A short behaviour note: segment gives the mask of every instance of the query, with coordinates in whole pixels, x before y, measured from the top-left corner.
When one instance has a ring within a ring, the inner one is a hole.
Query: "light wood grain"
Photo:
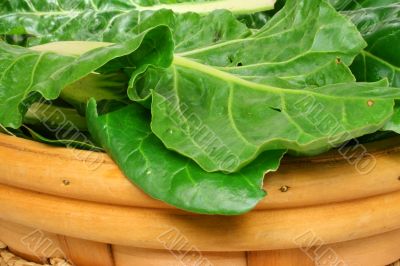
[[[160,239],[167,240],[163,250],[146,249],[115,245],[110,248],[104,244],[62,236],[57,237],[53,234],[42,231],[42,238],[34,237],[35,229],[0,220],[0,236],[13,252],[30,261],[39,262],[37,255],[43,249],[27,248],[25,243],[21,249],[21,239],[32,236],[28,242],[31,247],[43,242],[45,238],[51,239],[54,243],[48,247],[46,253],[42,253],[41,259],[44,261],[49,258],[54,257],[55,253],[48,251],[57,247],[63,251],[57,256],[73,261],[75,266],[108,265],[120,266],[143,265],[149,266],[202,265],[227,266],[298,266],[327,265],[369,266],[386,265],[400,258],[400,230],[393,231],[367,238],[327,245],[313,232],[307,232],[298,238],[311,246],[289,250],[259,251],[241,252],[224,252],[220,253],[199,251],[187,238],[175,230]],[[183,246],[189,246],[191,251],[184,251]]]
[[[110,245],[103,243],[96,242],[75,238],[64,236],[59,235],[58,237],[61,245],[60,245],[65,254],[65,258],[73,262],[75,266],[84,266],[88,265],[105,266],[114,266],[114,262],[112,253]]]
[[[248,257],[248,266],[307,266],[313,266],[315,265],[314,261],[310,258],[303,252],[299,249],[292,249],[290,250],[263,251],[257,252],[249,252]]]
[[[102,203],[150,208],[172,209],[172,207],[150,198],[126,179],[116,165],[105,154],[61,148],[57,148],[26,140],[0,134],[0,183],[11,186],[53,195]],[[336,152],[314,158],[286,160],[277,173],[267,175],[265,181],[265,188],[269,194],[259,205],[256,209],[273,209],[310,206],[358,199],[400,191],[400,183],[398,179],[400,171],[400,150],[400,137],[392,140],[376,143],[365,147],[376,160],[376,164],[372,171],[366,174],[358,172],[356,165],[351,164]],[[288,187],[288,191],[282,192],[281,187]]]
[[[342,261],[346,262],[346,265],[353,266],[365,266],[388,265],[400,258],[400,230],[394,231],[368,238],[361,239],[329,245],[329,246],[325,248],[325,252],[330,250],[338,255],[338,261]],[[323,248],[320,252],[324,252]],[[327,255],[329,252],[326,252]]]
[[[3,221],[5,220],[0,220],[0,241],[6,243],[10,250],[14,253],[24,258],[38,263],[45,262],[47,258],[64,258],[64,253],[61,248],[56,234],[46,232],[27,226],[23,226],[19,224]]]
[[[356,167],[336,152],[312,158],[286,160],[278,172],[267,176],[264,184],[270,195],[258,205],[257,210],[238,217],[203,216],[187,213],[150,198],[129,182],[106,154],[57,148],[0,134],[0,220],[0,241],[7,243],[12,251],[24,257],[38,261],[51,257],[70,258],[76,266],[97,265],[101,266],[150,265],[178,265],[180,255],[190,265],[200,254],[215,265],[252,266],[274,265],[287,266],[293,265],[306,266],[313,262],[321,262],[321,256],[317,251],[332,250],[350,266],[371,266],[387,264],[398,259],[400,251],[400,163],[400,138],[368,145],[367,150],[376,160],[376,165],[367,173],[360,173]],[[186,239],[188,244],[178,249],[163,241],[162,236],[171,234]],[[45,241],[51,241],[51,248],[45,248]],[[310,244],[310,235],[316,240]]]
[[[379,235],[361,239],[333,244],[325,245],[317,235],[313,234],[303,236],[316,246],[305,247],[297,249],[256,252],[249,252],[248,259],[248,266],[302,266],[325,265],[367,266],[388,265],[400,258],[400,230],[397,230]]]
[[[113,251],[115,262],[115,266],[140,265],[153,266],[175,266],[179,265],[192,266],[197,266],[201,265],[208,266],[212,265],[215,266],[247,266],[246,256],[245,252],[219,253],[213,253],[197,251],[188,252],[186,251],[179,251],[157,250],[135,248],[119,246],[114,246]]]
[[[164,249],[159,236],[175,228],[191,241],[197,248],[203,251],[238,251],[288,249],[300,246],[296,241],[297,237],[311,230],[321,238],[326,244],[362,238],[395,230],[400,228],[400,192],[354,201],[313,207],[289,209],[257,211],[241,216],[233,217],[202,216],[176,211],[114,206],[80,201],[56,197],[0,185],[0,219],[5,219],[9,221],[63,235],[105,243],[153,249]]]
[[[112,255],[111,247],[107,244],[100,243],[81,239],[74,238],[47,232],[40,229],[34,228],[0,220],[0,240],[7,244],[8,248],[15,254],[30,261],[41,263],[46,262],[50,258],[61,258],[73,261],[75,266],[84,266],[88,265],[105,266],[114,266]]]
[[[299,249],[267,251],[233,252],[224,252],[220,253],[200,251],[190,243],[188,239],[184,239],[179,235],[170,235],[165,238],[172,242],[166,244],[165,249],[161,250],[146,249],[115,245],[110,248],[103,249],[107,245],[58,235],[58,239],[63,238],[68,242],[67,247],[63,245],[64,240],[58,241],[53,234],[42,231],[42,238],[33,237],[32,233],[35,229],[0,220],[0,239],[9,246],[13,252],[28,260],[38,262],[37,254],[39,250],[34,248],[18,247],[21,243],[21,238],[26,238],[26,234],[31,235],[30,244],[42,243],[44,238],[48,237],[55,242],[47,250],[46,255],[41,257],[43,261],[54,256],[55,252],[48,252],[55,247],[62,248],[63,252],[57,256],[73,261],[75,266],[111,265],[118,266],[143,265],[150,266],[201,265],[228,266],[301,266],[324,265],[371,266],[386,265],[400,258],[400,230],[393,231],[367,238],[327,245],[322,242],[318,235],[306,233],[300,237],[312,246]],[[190,251],[185,251],[181,246],[191,246]],[[175,250],[169,249],[175,246]],[[173,239],[175,236],[180,238]]]

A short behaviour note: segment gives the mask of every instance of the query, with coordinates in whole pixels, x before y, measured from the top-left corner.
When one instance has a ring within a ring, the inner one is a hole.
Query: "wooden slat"
[[[65,258],[64,253],[61,248],[56,234],[51,233],[14,223],[3,221],[5,220],[0,220],[0,240],[6,244],[13,253],[30,261],[36,262],[38,263],[47,261],[47,258]]]
[[[0,134],[0,183],[15,187],[58,196],[103,203],[127,206],[136,206],[146,208],[156,208],[171,209],[172,207],[150,198],[126,179],[118,168],[106,154],[97,153],[61,148],[57,148],[26,140]],[[294,207],[314,206],[323,204],[353,200],[400,191],[400,183],[398,179],[400,172],[400,150],[400,137],[387,141],[365,146],[366,150],[376,158],[375,166],[367,173],[357,172],[357,165],[350,163],[336,152],[314,158],[286,160],[277,173],[267,175],[265,182],[265,189],[270,193],[259,205],[256,209],[274,209]],[[288,188],[286,192],[282,192],[280,188]]]
[[[341,242],[375,235],[395,230],[400,228],[400,192],[361,200],[306,208],[299,208],[283,210],[269,210],[252,212],[242,216],[232,217],[204,216],[169,210],[156,210],[140,208],[131,208],[100,204],[55,197],[0,185],[0,219],[6,219],[13,222],[55,233],[99,242],[144,248],[163,249],[163,244],[158,238],[167,232],[175,230],[190,240],[192,244],[202,251],[246,251],[288,249],[299,246],[293,241],[296,236],[300,236],[310,230],[320,237],[326,243]]]
[[[196,251],[189,252],[185,251],[152,250],[150,249],[133,248],[120,246],[114,246],[113,250],[116,266],[138,265],[155,266],[174,266],[178,265],[193,266],[229,266],[247,266],[246,255],[244,252],[223,253],[211,253]]]
[[[91,241],[75,238],[63,236],[58,236],[61,244],[61,247],[65,253],[67,258],[74,263],[75,266],[87,266],[91,265],[102,266],[114,266],[113,256],[110,245]]]
[[[339,260],[345,261],[350,266],[366,266],[387,265],[395,261],[400,259],[400,230],[395,230],[397,231],[388,232],[384,234],[368,238],[334,244],[328,246],[330,251],[331,250],[338,255]]]
[[[303,236],[305,241],[316,244],[316,246],[307,248],[286,250],[251,252],[248,255],[248,266],[300,266],[326,265],[351,266],[367,266],[388,265],[400,258],[400,230],[397,230],[379,235],[361,239],[333,244],[325,245],[318,236],[312,233]]]
[[[311,231],[301,236],[296,241],[317,245],[313,247],[305,247],[301,249],[248,252],[247,257],[244,252],[224,252],[220,253],[202,252],[190,243],[188,239],[181,235],[171,234],[161,238],[161,240],[169,240],[165,245],[163,250],[157,250],[117,246],[112,246],[112,254],[107,245],[84,240],[67,237],[57,237],[53,234],[41,231],[40,236],[34,229],[0,220],[0,239],[8,244],[13,253],[30,261],[40,262],[52,257],[66,257],[77,266],[106,265],[120,266],[133,265],[164,266],[186,265],[243,266],[289,266],[334,265],[365,266],[386,265],[400,258],[400,230],[398,230],[367,238],[327,245],[315,234]],[[46,239],[52,240],[52,245],[44,244]],[[190,253],[184,250],[185,245],[190,247]],[[55,249],[62,250],[58,255],[54,251]],[[38,254],[42,254],[40,261]]]
[[[69,237],[62,236],[25,226],[0,220],[0,240],[7,244],[8,248],[15,254],[27,260],[39,263],[42,262],[46,262],[50,258],[61,258],[73,261],[75,266],[85,266],[89,265],[104,266],[114,266],[110,245]]]
[[[249,252],[248,257],[248,266],[313,266],[316,264],[308,256],[298,249],[294,249],[292,250],[279,250],[275,251],[253,252]]]

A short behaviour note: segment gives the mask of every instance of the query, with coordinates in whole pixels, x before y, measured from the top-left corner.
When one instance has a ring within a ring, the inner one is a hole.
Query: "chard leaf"
[[[100,114],[98,114],[96,102],[92,99],[88,105],[87,117],[89,129],[92,135],[106,150],[117,163],[128,178],[147,193],[153,197],[185,210],[205,214],[235,215],[244,213],[252,209],[265,195],[262,186],[264,174],[276,170],[285,151],[269,151],[239,173],[228,175],[221,173],[208,173],[203,170],[191,160],[166,149],[160,141],[152,132],[149,125],[151,119],[146,109],[136,104],[125,106],[116,106],[111,102],[102,105]]]
[[[40,100],[32,104],[27,111],[24,118],[23,123],[32,127],[38,128],[42,127],[44,129],[55,133],[59,130],[63,128],[67,122],[74,126],[75,131],[87,131],[86,119],[82,116],[74,109],[70,107],[62,106],[58,105],[57,103],[44,101],[45,100]]]
[[[169,9],[176,13],[194,12],[200,14],[206,14],[215,10],[224,9],[228,10],[235,14],[249,14],[261,11],[269,10],[274,7],[275,0],[249,0],[244,5],[242,0],[153,0],[131,0],[127,1],[115,0],[65,0],[45,1],[39,0],[19,1],[5,0],[0,9],[1,12],[10,12],[14,11],[25,12],[39,12],[39,15],[48,15],[47,12],[58,12],[63,13],[80,11],[84,10],[105,11],[124,11],[129,10],[148,11],[164,9]]]
[[[172,48],[173,44],[172,37],[168,28],[163,25],[146,31],[126,42],[114,45],[109,43],[85,43],[89,46],[84,48],[75,55],[70,55],[71,51],[66,50],[62,43],[54,44],[38,47],[34,50],[10,45],[0,41],[0,123],[5,127],[18,128],[21,124],[24,115],[31,103],[39,99],[39,94],[48,100],[57,99],[63,89],[109,63],[115,65],[123,63],[124,67],[134,68],[143,65],[170,65],[172,58]],[[162,43],[162,45],[154,45],[154,43]]]
[[[28,131],[31,138],[36,141],[55,146],[61,146],[76,149],[80,149],[89,150],[94,152],[98,152],[102,151],[102,148],[98,147],[91,142],[89,138],[82,133],[81,132],[82,139],[78,139],[75,137],[74,139],[68,138],[64,139],[60,138],[61,139],[55,138],[49,138],[39,133],[33,129],[25,125],[21,126]],[[65,134],[68,135],[68,133]]]
[[[152,130],[167,147],[195,160],[206,171],[234,172],[246,165],[265,150],[288,149],[295,153],[317,154],[352,138],[376,131],[389,119],[393,112],[393,99],[379,99],[393,93],[372,84],[356,84],[347,66],[366,44],[354,25],[324,1],[299,1],[289,0],[283,9],[270,20],[265,27],[251,35],[197,48],[183,44],[175,37],[177,47],[173,65],[165,70],[160,69],[140,70],[133,76],[129,95],[133,100],[143,101],[152,97]],[[178,27],[173,30],[175,36],[182,30]]]
[[[219,9],[227,9],[238,15],[273,9],[275,0],[249,0],[244,5],[242,0],[188,0],[184,1],[168,0],[161,1],[141,0],[120,1],[98,0],[87,1],[75,0],[67,0],[45,1],[38,0],[20,1],[6,0],[5,5],[0,6],[0,34],[14,35],[29,34],[28,45],[36,45],[50,42],[76,40],[89,41],[109,41],[116,42],[118,34],[125,35],[155,12],[160,13],[158,25],[163,24],[168,24],[168,17],[172,14],[171,10],[177,13],[193,12],[204,15]]]
[[[382,129],[382,130],[387,131],[392,131],[397,133],[400,134],[400,106],[398,102],[396,104],[394,113],[391,119],[386,123]]]
[[[272,10],[265,11],[247,15],[238,16],[238,21],[239,19],[242,23],[246,24],[247,27],[251,29],[259,29],[263,27],[276,13],[282,9],[285,4],[285,0],[277,0],[275,3],[274,9]]]
[[[386,78],[391,86],[400,88],[400,55],[397,48],[400,47],[400,3],[396,0],[382,0],[380,1],[364,1],[355,7],[356,11],[348,11],[343,13],[351,18],[353,22],[357,25],[368,43],[368,47],[356,58],[351,68],[359,81],[377,81]],[[400,133],[400,104],[397,103],[393,117],[383,128],[383,130],[392,131]]]
[[[363,8],[352,11],[345,12],[359,28],[368,44],[368,46],[356,59],[352,67],[353,72],[359,81],[375,81],[386,78],[390,81],[390,85],[396,87],[400,87],[400,55],[397,48],[400,47],[400,3],[397,1],[392,1],[395,3],[388,4],[384,1],[367,2],[361,4]]]
[[[351,0],[330,0],[330,3],[338,10],[358,10],[358,9],[382,6],[390,5],[396,3],[398,3],[398,0],[359,0],[355,1]]]

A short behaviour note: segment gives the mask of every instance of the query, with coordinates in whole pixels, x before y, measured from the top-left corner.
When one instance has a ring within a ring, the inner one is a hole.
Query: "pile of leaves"
[[[396,102],[400,97],[400,37],[400,3],[394,0],[364,1],[289,0],[276,3],[271,0],[161,0],[82,0],[22,1],[6,0],[0,6],[0,108],[0,123],[4,132],[56,145],[106,151],[115,161],[130,180],[153,197],[185,210],[206,214],[238,215],[251,210],[267,193],[261,188],[265,174],[278,169],[282,157],[286,154],[307,156],[316,155],[345,144],[356,138],[384,132],[400,132],[400,109]]]

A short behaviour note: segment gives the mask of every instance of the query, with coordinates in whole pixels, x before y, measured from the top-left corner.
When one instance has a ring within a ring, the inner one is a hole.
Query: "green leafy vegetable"
[[[389,99],[381,101],[376,89],[355,82],[347,66],[365,45],[356,27],[323,1],[306,1],[287,1],[286,6],[261,30],[245,38],[237,38],[195,49],[181,44],[177,38],[177,47],[173,65],[167,70],[149,71],[133,81],[139,80],[139,89],[130,93],[131,99],[143,101],[152,95],[152,130],[167,147],[195,160],[204,170],[234,172],[251,162],[263,151],[273,149],[288,149],[296,153],[315,154],[327,150],[348,140],[380,129],[393,113],[393,101]],[[203,126],[207,128],[215,142],[204,141],[204,136],[198,132]],[[331,125],[318,125],[326,116],[330,117]],[[316,106],[323,106],[321,112],[309,112]],[[236,157],[227,163],[226,157]],[[222,153],[219,147],[230,147],[226,149]],[[374,101],[375,105],[368,105],[368,101]],[[175,37],[180,29],[174,29]],[[381,95],[385,96],[385,90],[381,89]],[[337,86],[326,85],[343,83]]]
[[[400,47],[400,3],[396,0],[381,0],[377,1],[363,1],[357,5],[349,8],[356,10],[343,12],[356,24],[368,43],[368,47],[356,58],[351,68],[359,81],[377,81],[383,79],[388,79],[391,86],[400,88],[400,55],[395,47]],[[400,107],[396,106],[395,112],[392,119],[382,129],[400,133]]]
[[[248,0],[244,6],[241,0],[152,0],[140,0],[118,1],[96,0],[87,1],[75,0],[69,0],[43,1],[39,0],[19,1],[5,0],[0,10],[2,12],[11,12],[15,11],[22,12],[38,12],[40,16],[49,15],[53,15],[46,12],[54,12],[65,13],[89,10],[98,11],[121,11],[132,10],[145,11],[152,10],[169,9],[177,13],[195,12],[199,14],[206,14],[219,9],[224,9],[229,10],[235,14],[246,14],[273,9],[275,1],[271,0]]]
[[[164,25],[148,30],[123,43],[112,45],[105,43],[92,43],[82,51],[81,56],[65,55],[55,52],[69,47],[59,44],[39,47],[34,50],[8,45],[0,42],[0,92],[0,124],[6,127],[18,128],[22,122],[23,116],[30,104],[38,99],[40,95],[47,99],[57,99],[64,88],[80,80],[108,63],[119,64],[123,63],[127,67],[133,68],[139,65],[152,64],[168,66],[172,60],[170,51],[173,43],[170,31]],[[164,43],[155,47],[153,43]],[[160,49],[166,49],[162,53]],[[64,53],[69,54],[69,50]]]
[[[392,4],[388,4],[389,1],[366,1],[362,4],[362,8],[353,11],[345,12],[359,28],[364,37],[368,43],[368,47],[359,55],[352,66],[352,70],[360,81],[375,81],[386,78],[389,79],[391,85],[395,87],[400,87],[400,55],[397,49],[392,48],[400,46],[400,3],[397,1],[392,1]]]
[[[68,148],[89,150],[94,152],[98,152],[102,151],[102,148],[95,145],[88,139],[87,138],[77,139],[67,139],[69,138],[63,139],[64,138],[51,139],[40,134],[31,128],[25,125],[21,127],[25,129],[29,132],[31,138],[36,141],[56,146],[63,146]]]
[[[330,0],[338,10],[347,9],[340,15],[326,0],[290,0],[277,2],[277,9],[268,13],[275,1],[269,0],[160,0],[89,0],[15,1],[7,0],[0,5],[0,57],[0,131],[55,145],[96,150],[97,146],[91,143],[92,137],[112,157],[129,179],[151,196],[182,209],[204,214],[238,215],[251,210],[266,194],[262,187],[264,174],[277,170],[284,153],[311,155],[323,152],[357,137],[369,141],[393,134],[389,132],[370,134],[381,130],[400,132],[400,108],[395,104],[400,98],[398,71],[399,56],[393,44],[399,42],[399,2],[394,0],[359,1],[357,5],[348,1]],[[83,138],[72,138],[63,126],[66,120],[73,124]],[[63,115],[53,115],[54,109]]]
[[[207,173],[189,159],[167,150],[152,132],[149,125],[150,117],[144,108],[134,104],[123,107],[115,106],[109,103],[99,109],[112,109],[103,114],[98,114],[95,101],[91,100],[89,104],[87,116],[90,132],[107,151],[119,165],[126,175],[129,178],[151,196],[183,209],[200,213],[212,214],[236,215],[249,211],[266,195],[262,188],[263,177],[265,173],[277,170],[284,151],[271,151],[261,156],[253,164],[236,174],[228,175],[221,173]]]
[[[140,23],[159,10],[160,14],[169,13],[166,9],[179,13],[186,12],[196,12],[204,15],[218,9],[227,9],[238,15],[273,9],[275,0],[250,0],[243,4],[242,0],[211,0],[195,1],[191,0],[181,1],[170,0],[164,1],[139,0],[123,1],[95,0],[91,1],[71,0],[63,0],[47,1],[39,0],[21,1],[8,0],[0,6],[0,35],[29,34],[28,45],[36,45],[49,42],[74,40],[91,41],[115,41],[119,35],[125,35],[130,32]],[[161,14],[159,24],[168,24],[168,18]]]
[[[70,123],[79,131],[87,131],[86,119],[78,113],[75,109],[68,107],[64,106],[60,106],[53,102],[49,102],[41,100],[32,104],[29,108],[24,117],[23,123],[30,126],[35,127],[44,127],[49,130],[56,130],[64,126],[62,125],[68,122]]]

